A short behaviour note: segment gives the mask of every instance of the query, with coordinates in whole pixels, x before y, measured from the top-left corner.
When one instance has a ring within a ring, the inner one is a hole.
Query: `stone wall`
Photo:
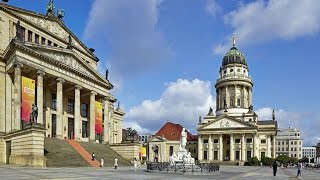
[[[43,126],[41,125],[35,124],[31,126],[30,126],[23,130],[17,131],[13,133],[7,134],[5,137],[5,141],[11,141],[11,154],[9,158],[9,164],[18,165],[35,166],[39,166],[43,167],[46,166],[46,159],[44,155],[44,140],[45,130]]]
[[[110,145],[111,149],[112,149],[124,158],[132,162],[135,157],[138,161],[139,159],[139,152],[140,144],[136,143],[127,143],[125,144],[116,144]]]
[[[5,164],[6,162],[6,145],[4,140],[3,137],[0,137],[0,162],[1,164]]]

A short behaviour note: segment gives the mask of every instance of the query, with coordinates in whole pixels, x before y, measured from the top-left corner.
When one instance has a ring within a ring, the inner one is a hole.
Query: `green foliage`
[[[263,165],[268,165],[268,166],[272,165],[275,159],[267,157],[263,157],[262,156],[261,161]]]
[[[247,162],[246,161],[244,165],[247,166],[259,166],[260,164],[260,162],[257,157],[253,157],[249,158]]]
[[[293,157],[290,157],[286,155],[280,155],[282,156],[278,156],[275,160],[279,162],[279,163],[284,165],[285,166],[289,163],[295,164],[298,163],[298,159]]]

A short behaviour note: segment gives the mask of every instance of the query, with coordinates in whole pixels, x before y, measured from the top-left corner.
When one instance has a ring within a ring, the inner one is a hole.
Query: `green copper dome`
[[[244,56],[234,45],[226,54],[223,59],[222,64],[222,66],[230,64],[242,64],[246,66],[247,66],[247,64]]]

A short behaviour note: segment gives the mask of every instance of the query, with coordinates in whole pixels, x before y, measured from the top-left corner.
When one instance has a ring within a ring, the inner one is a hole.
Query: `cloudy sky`
[[[227,1],[221,0],[89,0],[73,1],[55,0],[56,8],[65,10],[66,14],[64,20],[67,26],[88,46],[96,49],[96,55],[100,58],[99,71],[103,74],[107,67],[110,72],[109,76],[115,87],[112,93],[120,100],[126,112],[124,123],[126,127],[133,127],[141,133],[154,133],[164,124],[168,121],[181,124],[195,134],[199,115],[204,116],[211,107],[215,108],[215,91],[214,87],[223,56],[230,47],[232,34],[236,33],[237,39],[237,46],[245,55],[254,84],[253,93],[253,105],[261,120],[271,118],[273,108],[276,112],[276,118],[281,128],[295,127],[301,130],[305,145],[313,145],[320,140],[320,82],[318,73],[320,65],[319,51],[320,31],[320,7],[317,0],[233,0]],[[9,4],[36,11],[40,13],[45,13],[46,0],[29,0],[28,2],[19,0],[10,0]]]

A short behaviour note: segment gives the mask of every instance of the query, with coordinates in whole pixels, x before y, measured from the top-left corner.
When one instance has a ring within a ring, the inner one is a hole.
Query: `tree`
[[[260,162],[257,157],[253,157],[249,158],[247,162],[246,161],[244,165],[249,166],[256,166],[260,165]]]
[[[265,165],[271,166],[273,163],[275,159],[267,157],[262,157],[261,160],[262,164]]]

